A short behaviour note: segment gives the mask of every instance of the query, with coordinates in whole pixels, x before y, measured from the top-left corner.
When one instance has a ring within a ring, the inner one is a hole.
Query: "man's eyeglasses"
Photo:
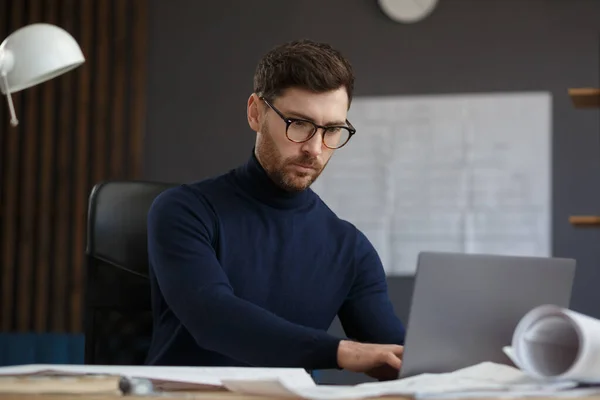
[[[282,113],[263,97],[261,98],[272,110],[276,112],[279,116],[286,124],[286,137],[291,141],[297,143],[302,143],[308,141],[315,135],[320,127],[323,131],[322,139],[324,145],[331,149],[338,149],[345,145],[356,132],[356,129],[346,119],[347,126],[320,126],[309,120],[294,118],[287,118]]]

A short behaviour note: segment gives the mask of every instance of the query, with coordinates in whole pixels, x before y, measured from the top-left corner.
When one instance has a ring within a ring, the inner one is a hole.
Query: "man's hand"
[[[396,379],[402,363],[403,346],[394,345],[366,344],[346,340],[342,340],[339,345],[337,355],[338,367],[355,372],[363,372],[370,376],[379,380],[387,380]]]

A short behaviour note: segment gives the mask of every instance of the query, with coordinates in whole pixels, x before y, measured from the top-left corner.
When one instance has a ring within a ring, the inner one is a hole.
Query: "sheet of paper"
[[[518,363],[523,370],[532,376],[543,378],[573,380],[585,383],[600,383],[600,320],[571,310],[551,305],[544,305],[533,309],[523,317],[515,329],[512,342],[512,352]]]
[[[123,366],[85,365],[48,365],[36,364],[18,366],[0,367],[0,375],[20,375],[41,373],[48,374],[94,374],[115,375],[148,379],[164,384],[169,382],[174,383],[187,384],[186,387],[193,387],[193,385],[221,387],[223,379],[242,379],[246,380],[263,379],[279,379],[291,385],[306,386],[316,386],[311,376],[303,368],[282,368],[204,367]]]
[[[551,176],[551,99],[549,93],[494,93],[415,96],[358,97],[354,99],[348,115],[357,132],[346,146],[336,152],[325,170],[313,185],[314,189],[339,216],[353,223],[366,234],[376,248],[389,275],[414,275],[418,252],[426,251],[479,252],[501,254],[546,256],[550,254]]]
[[[530,398],[579,398],[597,395],[600,393],[600,387],[592,387],[588,388],[579,388],[560,390],[541,390],[527,391],[511,390],[502,392],[496,391],[482,391],[441,393],[427,394],[422,394],[416,397],[422,399],[443,399],[445,400],[454,399],[458,400],[471,398],[476,399],[497,399]]]
[[[289,396],[313,400],[338,400],[359,399],[380,396],[411,396],[419,398],[442,396],[451,396],[462,397],[471,393],[507,393],[523,395],[544,393],[545,394],[572,389],[576,386],[575,382],[568,381],[556,382],[544,382],[530,377],[518,369],[504,365],[486,362],[450,373],[444,374],[424,374],[408,378],[385,382],[373,382],[352,386],[330,386],[326,385],[308,386],[299,385],[274,379],[261,381],[227,380],[223,382],[225,387],[232,391],[248,394],[264,396]]]

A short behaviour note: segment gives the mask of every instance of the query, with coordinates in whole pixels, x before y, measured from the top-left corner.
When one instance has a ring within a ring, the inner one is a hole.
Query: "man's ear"
[[[260,121],[261,114],[260,111],[260,105],[261,101],[256,93],[252,93],[248,100],[247,105],[247,117],[250,128],[256,132],[259,132],[261,124]]]

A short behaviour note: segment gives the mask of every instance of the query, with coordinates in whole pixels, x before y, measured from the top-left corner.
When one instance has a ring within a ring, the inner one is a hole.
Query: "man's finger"
[[[386,353],[385,354],[385,358],[384,362],[397,370],[399,370],[401,366],[401,360],[394,353],[390,352]]]
[[[395,345],[389,345],[388,349],[396,355],[398,356],[402,356],[404,351],[404,347],[403,346]]]

